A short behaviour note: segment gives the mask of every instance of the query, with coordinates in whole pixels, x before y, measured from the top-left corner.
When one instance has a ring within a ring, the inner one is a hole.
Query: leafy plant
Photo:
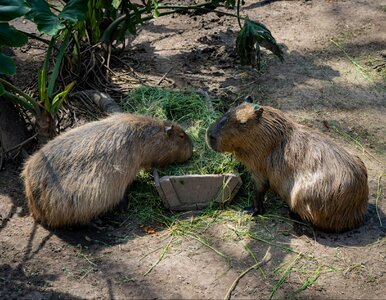
[[[276,41],[269,30],[263,24],[258,22],[245,19],[244,25],[238,35],[236,43],[236,48],[239,55],[242,64],[249,64],[254,65],[260,62],[260,54],[261,56],[260,46],[264,47],[272,52],[282,60],[283,60],[283,53],[279,46],[277,45]]]
[[[25,34],[11,26],[10,26],[8,22],[18,17],[26,14],[30,9],[26,4],[24,0],[0,0],[0,48],[2,51],[4,47],[20,47],[27,43],[28,38]],[[0,74],[12,75],[16,73],[16,67],[14,62],[11,58],[0,51]],[[4,93],[4,87],[0,82],[0,95]]]
[[[36,118],[36,124],[38,128],[38,136],[41,143],[45,142],[55,134],[55,115],[58,111],[66,97],[73,87],[75,82],[66,85],[62,91],[55,93],[55,87],[65,53],[70,41],[73,31],[79,23],[83,21],[86,10],[87,1],[83,0],[70,0],[57,15],[53,13],[50,6],[47,1],[41,0],[13,0],[4,4],[0,2],[0,16],[1,20],[10,20],[10,16],[20,16],[24,15],[36,23],[39,30],[44,33],[51,36],[43,67],[38,73],[38,90],[39,94],[38,99],[31,97],[4,79],[0,79],[0,94],[31,112]],[[0,31],[0,35],[3,39],[0,40],[1,45],[6,44],[2,40],[8,37],[6,45],[14,47],[24,45],[27,41],[27,35],[9,26],[8,23],[1,23],[0,28],[5,30]],[[4,56],[0,58],[0,63],[3,67],[0,71],[4,74],[15,74],[14,62],[9,58]],[[53,49],[59,40],[61,42],[51,75],[48,79],[49,63],[53,56]]]
[[[184,12],[193,11],[202,13],[215,12],[219,14],[231,16],[238,19],[241,30],[238,35],[237,42],[237,50],[240,56],[242,64],[247,64],[256,65],[260,59],[260,46],[266,48],[272,52],[282,60],[282,51],[276,42],[268,28],[256,21],[249,20],[240,16],[240,8],[244,1],[238,0],[212,0],[190,5],[163,5],[159,0],[143,0],[141,4],[133,3],[129,0],[98,1],[90,0],[85,25],[86,29],[91,33],[91,42],[96,43],[101,42],[106,45],[106,49],[111,49],[112,44],[122,43],[124,45],[125,36],[127,31],[132,34],[136,34],[137,26],[148,20],[166,15]],[[222,5],[229,10],[236,8],[236,14],[215,10]],[[241,25],[241,20],[245,20],[244,26]],[[103,24],[107,26],[97,26],[97,24]]]
[[[0,79],[0,94],[28,110],[35,115],[40,139],[44,142],[55,134],[55,116],[67,96],[75,84],[71,78],[72,74],[66,77],[67,84],[62,82],[61,87],[57,85],[57,79],[62,70],[64,57],[67,55],[71,57],[70,61],[74,64],[78,63],[78,74],[81,80],[85,80],[95,66],[108,69],[112,49],[125,48],[125,38],[127,33],[135,34],[139,25],[148,20],[166,15],[194,11],[198,13],[214,12],[237,18],[241,28],[241,20],[246,20],[237,38],[237,50],[241,59],[241,63],[254,65],[259,62],[260,54],[260,46],[265,47],[282,59],[282,52],[269,30],[261,23],[240,17],[240,7],[244,2],[240,0],[207,0],[197,4],[185,5],[163,5],[160,0],[143,0],[139,3],[129,0],[73,0],[65,1],[63,7],[56,6],[45,0],[0,0],[0,47],[19,47],[27,43],[27,34],[17,30],[7,23],[14,18],[24,16],[35,23],[39,31],[51,37],[43,67],[38,73],[38,100],[30,97],[4,79]],[[15,74],[15,65],[11,58],[0,52],[0,74]],[[230,9],[236,9],[236,14],[215,10],[221,6]],[[86,41],[93,47],[87,47],[87,51],[81,52],[82,44]],[[101,48],[104,57],[89,51]],[[86,57],[85,70],[81,68],[81,57]],[[97,73],[95,78],[104,78],[104,74]],[[54,59],[54,66],[50,69],[50,63]]]

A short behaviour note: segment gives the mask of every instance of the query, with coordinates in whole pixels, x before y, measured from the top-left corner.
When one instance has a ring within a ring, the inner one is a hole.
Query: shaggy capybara
[[[27,160],[22,174],[30,212],[35,219],[51,227],[59,227],[69,225],[87,223],[95,217],[109,210],[123,199],[127,188],[134,179],[141,168],[158,167],[173,163],[183,163],[192,156],[192,142],[188,135],[177,125],[168,121],[137,115],[119,113],[99,121],[91,122],[60,135],[49,142]]]
[[[269,189],[275,192],[288,203],[291,210],[299,215],[302,219],[311,223],[317,228],[329,232],[340,232],[352,229],[361,225],[367,208],[368,196],[367,171],[363,163],[358,157],[350,155],[347,151],[326,137],[322,136],[306,127],[296,123],[280,111],[271,107],[245,102],[230,110],[207,129],[207,143],[214,151],[233,153],[239,161],[249,169],[255,182],[256,190],[254,202],[254,213],[262,213],[264,194]]]

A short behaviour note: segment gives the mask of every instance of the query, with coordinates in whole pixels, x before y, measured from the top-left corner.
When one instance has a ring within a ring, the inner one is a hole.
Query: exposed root
[[[91,111],[93,110],[95,106],[102,112],[106,114],[109,114],[118,112],[122,112],[122,108],[107,94],[96,90],[87,90],[83,91],[77,92],[71,96],[79,100]]]

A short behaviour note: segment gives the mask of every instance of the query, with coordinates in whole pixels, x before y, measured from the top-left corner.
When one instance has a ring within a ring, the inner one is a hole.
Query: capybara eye
[[[182,139],[186,138],[184,137],[186,136],[182,133],[178,136]]]

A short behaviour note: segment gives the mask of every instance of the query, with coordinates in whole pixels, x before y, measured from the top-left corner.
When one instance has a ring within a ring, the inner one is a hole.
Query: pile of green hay
[[[235,173],[238,163],[228,154],[224,154],[216,153],[207,146],[205,140],[205,133],[210,124],[214,122],[222,114],[216,109],[220,104],[220,100],[208,100],[193,92],[183,91],[185,92],[144,86],[134,90],[123,100],[122,104],[125,111],[174,121],[182,126],[193,140],[194,146],[194,153],[192,158],[186,164],[180,165],[172,165],[160,171],[162,175],[211,174]]]
[[[194,152],[193,156],[187,163],[172,165],[159,170],[160,175],[213,174],[237,173],[240,165],[231,155],[227,154],[216,153],[207,146],[205,140],[205,133],[210,124],[223,114],[219,110],[222,105],[221,101],[214,99],[209,100],[193,92],[185,91],[179,91],[154,87],[143,86],[134,90],[122,100],[121,104],[126,112],[157,117],[166,120],[171,120],[179,124],[184,128],[191,138],[194,144]],[[137,219],[141,222],[154,222],[169,223],[170,217],[165,211],[160,198],[156,190],[154,181],[151,173],[147,171],[141,171],[130,188],[128,213]],[[249,174],[243,174],[244,185],[250,186]],[[242,197],[246,201],[250,201],[251,196],[249,192]]]

